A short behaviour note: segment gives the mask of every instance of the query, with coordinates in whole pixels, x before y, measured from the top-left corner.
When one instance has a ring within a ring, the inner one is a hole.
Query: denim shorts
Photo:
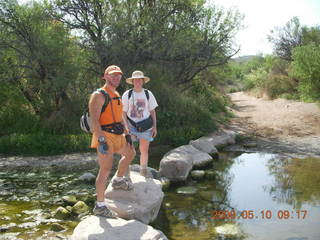
[[[129,126],[130,130],[130,134],[132,135],[132,140],[135,141],[139,141],[140,139],[144,139],[150,142],[154,141],[153,140],[152,135],[152,128],[149,129],[143,132],[138,132],[135,127],[131,126]]]

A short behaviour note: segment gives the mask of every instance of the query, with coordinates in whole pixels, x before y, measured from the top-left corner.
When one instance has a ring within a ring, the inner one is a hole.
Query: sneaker
[[[133,185],[130,178],[124,177],[126,178],[121,178],[121,180],[118,180],[114,179],[112,183],[112,187],[115,189],[120,189],[128,191],[133,189]]]
[[[130,177],[131,176],[124,176],[125,180],[129,182],[129,184],[133,185],[132,181]]]
[[[108,218],[117,218],[117,217],[116,213],[106,207],[107,206],[98,207],[96,204],[93,210],[94,215],[99,216],[105,217]]]

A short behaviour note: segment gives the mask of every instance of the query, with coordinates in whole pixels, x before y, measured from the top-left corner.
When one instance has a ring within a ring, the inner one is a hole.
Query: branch
[[[240,47],[237,51],[230,55],[226,57],[222,60],[217,63],[210,64],[209,60],[208,58],[208,62],[194,71],[194,73],[189,76],[186,77],[181,80],[182,81],[177,82],[177,85],[180,85],[185,84],[191,81],[196,75],[209,67],[214,67],[226,64],[230,58],[237,54],[240,50]]]

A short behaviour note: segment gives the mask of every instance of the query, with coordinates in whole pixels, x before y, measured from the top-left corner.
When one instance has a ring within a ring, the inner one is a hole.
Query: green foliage
[[[295,49],[294,48],[293,55],[292,72],[292,76],[300,79],[298,88],[301,98],[306,101],[311,100],[315,100],[320,101],[320,47],[313,44],[309,44],[311,45],[302,46]]]
[[[288,98],[293,98],[296,92],[297,83],[290,77],[288,75],[289,62],[282,59],[270,56],[266,58],[264,68],[268,73],[266,78],[259,87],[271,98],[276,98],[280,96]]]
[[[304,27],[302,30],[302,39],[303,45],[314,44],[318,46],[320,45],[320,26],[315,26],[317,27]]]
[[[229,67],[233,70],[221,79],[230,79],[228,92],[232,92],[238,90],[240,85],[245,90],[252,90],[260,94],[265,93],[271,98],[282,97],[290,99],[298,99],[306,101],[319,101],[320,95],[320,54],[319,50],[320,44],[320,26],[313,27],[301,26],[298,18],[294,17],[285,26],[276,28],[268,38],[274,45],[274,49],[275,55],[268,55],[264,57],[259,56],[255,57],[249,56],[237,58],[230,62]]]
[[[159,138],[155,141],[179,145],[214,130],[216,121],[224,121],[228,117],[223,106],[228,102],[218,92],[218,86],[230,81],[229,76],[233,74],[233,69],[222,65],[237,51],[232,41],[239,28],[242,17],[237,11],[221,9],[212,5],[208,6],[201,0],[120,1],[88,0],[65,1],[61,0],[45,1],[34,1],[22,6],[10,0],[2,0],[0,4],[0,56],[1,60],[0,71],[0,99],[3,103],[0,110],[1,140],[1,152],[9,154],[48,154],[77,151],[82,151],[87,144],[82,141],[83,137],[79,133],[79,118],[91,92],[105,83],[99,80],[105,67],[110,64],[118,64],[125,73],[123,78],[128,77],[133,70],[140,69],[153,79],[147,86],[155,94],[159,104],[158,114]],[[118,89],[121,94],[127,86],[123,83]],[[213,66],[223,66],[208,70],[208,75],[203,72]]]
[[[267,77],[268,74],[266,70],[262,68],[259,68],[246,75],[244,81],[244,87],[246,90],[254,88],[261,88],[264,86],[264,82]]]
[[[81,54],[75,40],[70,37],[70,31],[61,23],[51,18],[48,14],[44,6],[35,2],[27,6],[21,6],[12,4],[8,4],[8,0],[1,3],[2,10],[0,16],[0,23],[3,27],[3,33],[0,37],[0,43],[8,49],[3,52],[6,65],[3,70],[3,76],[0,81],[4,82],[17,90],[24,97],[33,113],[55,131],[64,131],[68,128],[70,128],[69,121],[61,117],[67,113],[72,116],[75,112],[75,107],[71,99],[73,97],[69,90],[76,80],[78,76],[80,66],[79,57]]]
[[[296,47],[301,45],[302,43],[302,35],[303,30],[298,17],[293,17],[292,19],[287,22],[285,26],[281,27],[277,27],[273,30],[272,30],[270,35],[268,37],[269,41],[273,44],[273,49],[275,53],[278,57],[288,61],[292,61],[292,50]]]
[[[208,133],[216,128],[213,110],[218,111],[214,106],[216,102],[211,102],[209,108],[203,101],[202,96],[195,93],[191,93],[192,90],[183,92],[183,94],[177,89],[172,88],[166,84],[165,79],[162,79],[162,82],[154,92],[159,102],[159,106],[157,109],[157,114],[159,133],[159,135],[156,141],[177,146],[183,144],[187,144],[191,139],[195,139]]]
[[[21,133],[26,134],[35,132],[39,130],[40,126],[40,122],[38,117],[30,111],[30,107],[25,99],[18,90],[5,84],[1,84],[0,87],[0,102],[2,103],[0,109],[0,136],[7,135],[14,133]]]
[[[288,76],[279,74],[280,75],[269,73],[267,78],[265,82],[264,81],[262,89],[263,88],[269,97],[273,99],[279,97],[279,96],[287,98],[294,98],[296,83],[289,77]]]
[[[233,59],[225,66],[223,66],[223,69],[226,69],[223,76],[217,76],[221,79],[219,80],[224,82],[223,89],[224,87],[225,92],[234,92],[253,88],[255,86],[251,75],[248,79],[248,74],[253,74],[258,69],[264,66],[265,59],[260,56],[247,56]]]
[[[242,70],[244,75],[243,80],[244,89],[247,90],[253,89],[257,90],[261,93],[265,93],[271,98],[281,97],[294,98],[296,91],[297,83],[293,78],[289,77],[287,72],[290,67],[290,63],[289,62],[271,55],[264,57],[254,58],[247,62],[242,64]]]
[[[244,74],[251,73],[251,72],[256,70],[264,66],[265,59],[263,57],[259,56],[253,56],[250,60],[240,64],[242,69],[242,71]]]
[[[37,133],[33,134],[13,134],[5,136],[0,137],[0,151],[2,154],[15,155],[46,155],[54,155],[66,153],[81,152],[88,151],[89,146],[91,137],[89,134],[73,135],[52,135],[41,133]]]
[[[166,66],[166,70],[172,73],[174,77],[172,81],[181,84],[191,82],[194,76],[211,65],[222,64],[236,52],[231,40],[239,29],[242,17],[236,10],[225,11],[212,5],[205,5],[205,1],[185,0],[173,1],[169,0],[149,1],[134,0],[130,1],[103,1],[99,0],[93,1],[78,0],[72,1],[65,1],[57,0],[53,1],[52,14],[56,18],[64,22],[70,27],[83,30],[89,43],[89,48],[97,54],[99,66],[95,66],[100,71],[110,63],[118,63],[126,71],[132,72],[136,66],[154,64]]]
[[[188,92],[189,94],[190,92],[190,97],[196,99],[193,101],[197,103],[201,106],[204,107],[210,111],[210,113],[214,114],[224,112],[226,111],[225,106],[227,103],[225,99],[220,95],[218,95],[218,93],[216,89],[201,78],[195,78],[192,83],[192,85]]]

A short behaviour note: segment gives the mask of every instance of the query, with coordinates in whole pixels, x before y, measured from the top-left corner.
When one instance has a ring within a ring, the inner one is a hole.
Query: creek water
[[[196,181],[189,180],[186,185],[192,188],[189,195],[187,190],[181,194],[177,194],[178,185],[167,192],[164,200],[163,209],[155,226],[162,230],[171,240],[217,239],[288,240],[320,240],[320,177],[319,173],[320,167],[320,159],[308,158],[287,160],[271,154],[257,153],[239,153],[232,155],[221,155],[220,160],[213,164],[213,168],[216,173],[214,180]]]
[[[170,239],[176,240],[215,239],[219,240],[226,239],[249,239],[262,240],[266,239],[297,240],[320,240],[320,234],[320,166],[320,159],[309,158],[301,159],[283,159],[276,155],[260,153],[223,153],[209,168],[212,174],[210,179],[196,181],[191,179],[182,185],[174,185],[166,192],[162,206],[157,219],[152,225],[163,232]],[[71,235],[74,228],[81,218],[75,217],[67,221],[61,221],[53,218],[51,212],[62,204],[61,197],[67,195],[75,195],[77,199],[84,200],[92,207],[94,203],[94,184],[79,181],[78,177],[89,171],[96,175],[97,169],[89,169],[78,171],[30,169],[23,171],[19,170],[7,172],[0,170],[0,239],[64,239]],[[57,233],[50,229],[55,221],[66,227],[64,231]],[[159,161],[154,161],[151,165],[156,166]],[[182,191],[181,187],[189,186]]]

